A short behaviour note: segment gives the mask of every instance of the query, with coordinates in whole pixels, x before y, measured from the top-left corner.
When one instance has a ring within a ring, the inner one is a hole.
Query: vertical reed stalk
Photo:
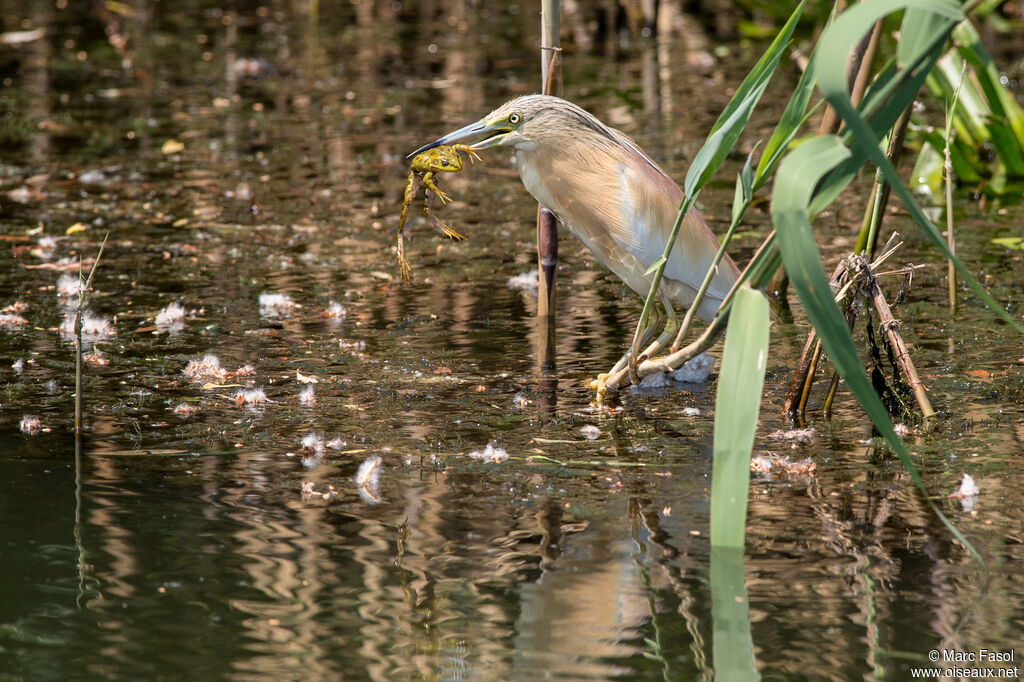
[[[955,231],[953,217],[952,186],[953,182],[952,177],[953,171],[950,148],[951,143],[954,132],[952,123],[964,78],[966,66],[966,60],[962,65],[960,79],[946,113],[944,136],[944,170],[947,242],[951,255],[955,257],[956,251]],[[957,309],[956,274],[953,259],[949,258],[947,268],[948,292],[950,313],[955,316]]]
[[[537,224],[538,278],[538,317],[553,315],[555,293],[554,280],[557,269],[557,220],[544,206],[538,206]],[[543,0],[541,14],[541,85],[543,94],[560,94],[560,0]],[[540,341],[543,356],[546,341],[543,337]]]
[[[75,398],[74,413],[76,440],[81,435],[82,429],[82,312],[88,297],[88,292],[91,288],[94,275],[99,263],[109,235],[108,230],[101,243],[96,258],[84,283],[82,277],[81,262],[79,269],[79,281],[78,302],[75,320],[75,342],[76,346],[75,383]]]
[[[956,251],[956,244],[953,217],[952,188],[952,167],[949,144],[949,138],[947,137],[944,152],[945,190],[947,241],[950,251],[955,257]],[[947,266],[948,291],[950,314],[955,315],[957,311],[957,284],[955,268],[952,260],[948,260]]]

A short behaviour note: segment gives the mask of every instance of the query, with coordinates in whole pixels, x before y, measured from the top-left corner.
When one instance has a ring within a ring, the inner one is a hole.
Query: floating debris
[[[329,449],[336,450],[340,450],[347,446],[347,442],[339,437],[335,437],[325,443],[325,446]]]
[[[601,433],[600,429],[597,426],[588,424],[580,428],[580,432],[586,439],[591,440],[595,440],[600,437]]]
[[[299,404],[303,406],[311,406],[317,403],[314,384],[307,385],[300,391],[298,396]]]
[[[30,254],[43,260],[50,260],[55,256],[58,243],[56,239],[50,236],[41,236],[37,242],[35,247],[31,249]]]
[[[764,437],[774,440],[786,440],[804,443],[812,441],[815,431],[813,427],[809,427],[804,429],[780,430],[773,431]]]
[[[183,418],[188,418],[196,415],[201,411],[198,406],[183,402],[177,405],[173,410],[173,413]]]
[[[296,370],[296,378],[299,383],[308,384],[315,384],[319,382],[319,381],[315,376],[302,374],[299,370]]]
[[[957,491],[947,496],[951,499],[959,501],[962,508],[965,512],[970,512],[974,509],[980,490],[973,478],[968,473],[963,473],[960,486]]]
[[[538,269],[534,269],[509,278],[506,283],[506,286],[511,289],[523,291],[536,296],[538,287],[538,279],[539,273]]]
[[[671,376],[674,381],[686,383],[702,383],[707,381],[711,375],[714,369],[715,361],[714,357],[707,353],[702,353],[687,362],[681,367],[674,371]]]
[[[381,456],[373,455],[367,458],[360,466],[356,474],[355,480],[360,497],[366,502],[373,504],[377,504],[381,501],[379,493],[379,483],[382,460]]]
[[[234,371],[229,371],[221,366],[219,359],[213,354],[207,354],[201,358],[189,361],[183,371],[185,377],[195,383],[204,384],[203,388],[207,388],[206,384],[214,384],[228,380],[235,380],[255,375],[255,368],[251,365],[247,364]]]
[[[715,364],[715,358],[705,352],[688,361],[681,367],[671,372],[661,372],[646,376],[638,384],[630,387],[630,392],[635,394],[650,390],[666,388],[679,383],[704,383],[711,377]]]
[[[81,183],[87,185],[97,185],[106,181],[107,177],[102,169],[90,169],[79,174],[78,178]]]
[[[315,492],[315,484],[311,481],[303,481],[301,484],[301,495],[303,500],[309,500],[314,496]]]
[[[94,351],[94,352],[82,355],[82,360],[89,365],[95,367],[106,366],[110,364],[110,359],[104,355],[98,350]]]
[[[668,373],[661,372],[645,376],[638,385],[632,385],[630,388],[631,393],[637,393],[647,390],[664,388],[672,384],[671,377]]]
[[[27,303],[21,301],[17,301],[0,309],[0,313],[11,314],[19,314],[25,312],[29,307]]]
[[[59,298],[76,298],[79,296],[83,282],[77,274],[73,275],[69,273],[64,273],[58,278],[56,286],[57,294]]]
[[[773,474],[778,474],[794,476],[812,476],[816,469],[816,462],[808,458],[794,462],[787,456],[771,455],[756,455],[751,459],[750,470],[755,473],[769,476]]]
[[[255,367],[249,363],[239,368],[233,372],[229,372],[227,376],[237,379],[251,376],[255,374]]]
[[[260,316],[268,318],[281,318],[290,316],[297,306],[293,299],[289,294],[283,293],[273,293],[265,292],[260,294],[259,298]]]
[[[506,450],[499,447],[495,447],[493,440],[483,450],[470,452],[468,457],[480,461],[494,463],[501,463],[508,460],[509,456]]]
[[[366,343],[362,340],[351,341],[346,339],[340,339],[338,343],[340,349],[346,350],[361,351],[366,350]]]
[[[18,358],[11,365],[12,369],[16,374],[21,375],[24,370],[24,366],[25,362],[23,358]]]
[[[347,311],[345,307],[336,301],[331,301],[328,307],[320,313],[320,317],[324,318],[334,323],[338,323],[345,319],[347,315]]]
[[[107,339],[116,335],[116,328],[108,317],[93,313],[86,310],[82,312],[81,327],[82,338],[92,341]],[[75,328],[76,312],[68,311],[58,330],[65,339],[75,339]]]
[[[251,388],[249,389],[242,389],[235,393],[234,400],[237,406],[245,405],[251,407],[256,407],[264,405],[267,401],[267,397],[264,391],[260,388]]]
[[[318,432],[312,432],[303,437],[301,441],[301,449],[306,452],[321,454],[325,451],[325,444],[323,434]]]
[[[218,358],[212,354],[208,354],[197,360],[190,360],[183,371],[185,377],[196,383],[205,383],[213,381],[223,381],[229,374],[227,370],[222,367]]]
[[[173,335],[178,333],[184,329],[185,325],[186,310],[182,305],[177,302],[173,302],[158,312],[155,319],[158,332],[166,332]]]
[[[179,141],[172,139],[168,139],[161,145],[161,154],[168,155],[177,154],[185,149],[185,145]]]
[[[304,454],[301,463],[307,468],[313,468],[319,465],[325,450],[325,446],[323,434],[315,432],[308,434],[302,438],[301,445],[301,450]]]
[[[513,406],[518,409],[523,409],[527,407],[530,403],[530,401],[522,391],[514,395],[513,402]]]
[[[304,501],[308,501],[315,497],[320,497],[326,501],[339,496],[338,490],[331,484],[327,484],[327,489],[323,492],[317,491],[315,484],[311,481],[303,481],[301,485],[301,496]]]
[[[682,410],[682,415],[690,417],[696,417],[702,414],[701,410],[699,408],[691,407],[683,407]]]
[[[28,324],[27,319],[16,313],[0,313],[0,327],[10,330],[14,330],[19,328]]]
[[[36,435],[42,431],[42,424],[40,418],[34,415],[24,415],[20,421],[19,427],[22,432],[31,435]]]

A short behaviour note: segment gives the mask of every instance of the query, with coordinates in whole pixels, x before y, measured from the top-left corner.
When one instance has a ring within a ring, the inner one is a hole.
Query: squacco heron
[[[684,194],[677,184],[625,134],[608,126],[577,105],[554,96],[529,95],[513,99],[481,119],[424,146],[409,156],[443,145],[478,140],[469,147],[476,150],[502,146],[513,150],[522,183],[530,194],[549,211],[592,252],[595,258],[643,298],[648,294],[653,277],[645,272],[662,255]],[[662,277],[661,298],[671,322],[676,321],[673,306],[689,309],[720,245],[699,212],[691,210],[686,216]],[[721,262],[696,313],[703,320],[710,320],[740,273],[727,254]]]

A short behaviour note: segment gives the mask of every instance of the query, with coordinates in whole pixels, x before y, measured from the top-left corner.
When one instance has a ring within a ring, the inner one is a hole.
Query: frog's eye
[[[448,159],[443,159],[442,161],[441,159],[441,164],[443,167],[447,167],[451,165],[451,164]]]
[[[518,125],[522,120],[522,116],[518,113],[511,113],[508,118],[508,122],[512,125]]]

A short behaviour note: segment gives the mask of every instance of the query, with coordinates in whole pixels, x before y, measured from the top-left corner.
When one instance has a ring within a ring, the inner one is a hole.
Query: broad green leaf
[[[743,549],[750,473],[750,457],[756,428],[768,351],[769,331],[769,308],[767,300],[761,292],[744,286],[737,291],[732,307],[724,346],[721,372],[718,385],[714,431],[714,453],[711,496],[711,518],[710,529],[712,546]]]
[[[712,607],[712,636],[714,678],[722,682],[747,682],[761,679],[756,670],[747,593],[745,586],[744,556],[742,550],[737,548],[712,546],[709,566]]]
[[[836,136],[823,136],[801,146],[784,159],[776,176],[772,197],[772,218],[778,234],[778,243],[791,283],[832,362],[873,423],[900,460],[936,515],[980,563],[984,563],[977,551],[928,497],[928,492],[902,441],[895,433],[890,418],[865,373],[844,316],[835,302],[813,235],[808,212],[817,178],[821,178],[850,156],[850,152]]]
[[[942,2],[937,0],[926,7],[908,6],[901,23],[899,39],[896,46],[897,64],[903,68],[909,67],[920,53],[927,52],[934,36],[948,30],[949,17],[956,17],[961,13],[958,4],[949,1],[949,8],[942,8]],[[949,12],[947,16],[942,15],[943,11]]]

